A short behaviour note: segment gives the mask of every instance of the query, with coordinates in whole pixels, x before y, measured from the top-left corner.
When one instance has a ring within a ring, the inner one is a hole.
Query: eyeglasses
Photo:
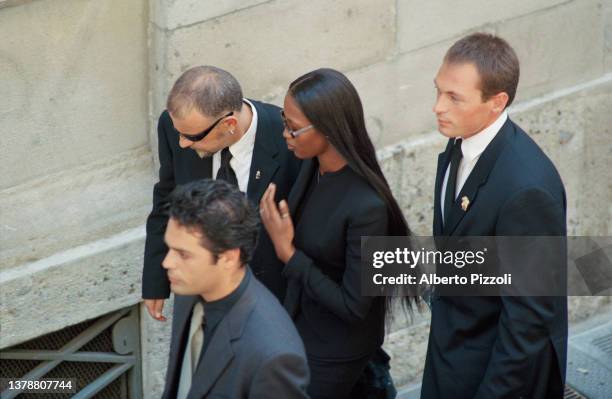
[[[233,115],[233,111],[225,115],[220,118],[216,121],[208,128],[201,132],[201,133],[193,135],[187,135],[179,132],[179,135],[185,139],[190,141],[192,142],[196,142],[200,141],[207,135],[224,119],[228,117]]]
[[[309,129],[313,128],[314,127],[312,124],[299,129],[294,131],[295,130],[290,129],[287,123],[286,116],[285,118],[284,110],[281,110],[281,118],[283,122],[284,127],[292,138],[296,138],[300,135],[304,133]]]

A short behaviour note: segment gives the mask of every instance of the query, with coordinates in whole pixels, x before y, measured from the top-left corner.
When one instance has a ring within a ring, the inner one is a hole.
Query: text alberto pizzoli
[[[406,248],[396,248],[395,251],[374,251],[372,266],[378,270],[387,264],[403,264],[413,270],[418,264],[452,265],[459,269],[467,265],[477,264],[481,266],[485,261],[486,248],[480,251],[447,251],[427,250],[413,251]],[[451,276],[439,276],[434,273],[425,273],[419,276],[407,273],[394,276],[385,276],[381,273],[374,273],[373,278],[374,285],[491,285],[511,285],[512,278],[511,273],[507,273],[502,276],[486,276],[481,273],[473,273],[468,276],[461,276],[456,274]]]

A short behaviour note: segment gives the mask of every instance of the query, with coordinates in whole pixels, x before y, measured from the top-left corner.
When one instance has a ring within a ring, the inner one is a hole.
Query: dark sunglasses
[[[233,115],[233,111],[225,115],[220,118],[216,121],[208,128],[201,132],[201,133],[193,135],[187,135],[179,132],[179,135],[185,139],[190,141],[192,142],[196,142],[200,141],[206,137],[222,120],[228,117]]]
[[[283,120],[284,127],[292,138],[295,138],[304,133],[308,130],[314,127],[312,124],[299,129],[294,131],[295,130],[290,129],[287,123],[286,116],[285,118],[284,110],[280,110],[282,122]]]

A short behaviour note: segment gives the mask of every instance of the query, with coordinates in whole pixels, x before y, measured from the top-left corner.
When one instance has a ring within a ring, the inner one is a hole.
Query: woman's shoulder
[[[386,211],[387,206],[383,198],[369,182],[363,177],[353,170],[351,169],[347,173],[347,182],[346,189],[349,194],[349,201],[355,208],[365,211]]]

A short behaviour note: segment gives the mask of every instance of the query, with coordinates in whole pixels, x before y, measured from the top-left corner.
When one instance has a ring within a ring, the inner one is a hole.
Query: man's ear
[[[233,268],[240,265],[240,248],[235,248],[233,249],[227,250],[219,254],[219,261],[220,265],[224,268]]]
[[[232,128],[236,128],[238,124],[237,118],[234,116],[230,116],[224,120],[224,123],[227,124],[228,127]]]
[[[496,113],[500,113],[505,109],[507,102],[508,104],[509,97],[507,93],[505,92],[500,92],[490,98],[489,101],[491,101],[493,106],[492,110]]]

